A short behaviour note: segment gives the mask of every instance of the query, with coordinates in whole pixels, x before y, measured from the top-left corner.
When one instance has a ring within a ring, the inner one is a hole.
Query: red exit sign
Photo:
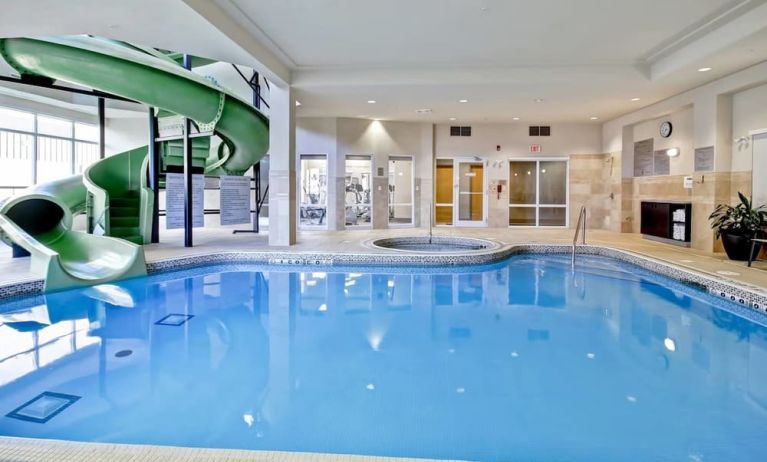
[[[530,154],[531,153],[540,153],[542,149],[540,144],[531,144],[529,147]]]

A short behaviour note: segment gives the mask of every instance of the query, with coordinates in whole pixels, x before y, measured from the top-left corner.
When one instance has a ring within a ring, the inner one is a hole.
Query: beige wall
[[[692,108],[686,108],[671,114],[634,125],[633,130],[633,141],[636,142],[652,138],[654,142],[654,150],[667,150],[673,148],[681,149],[679,156],[670,159],[670,175],[689,175],[694,171],[693,113]],[[661,137],[659,133],[659,126],[664,121],[671,121],[673,128],[671,136],[667,138]],[[631,169],[633,172],[633,157],[632,159]]]
[[[653,200],[691,202],[693,209],[692,247],[707,251],[718,251],[721,247],[710,227],[708,217],[717,204],[736,201],[738,191],[751,194],[751,149],[734,143],[733,138],[747,136],[749,131],[767,127],[767,63],[762,63],[607,122],[603,126],[603,149],[621,157],[623,165],[620,185],[621,208],[611,213],[620,215],[620,231],[639,233],[640,225],[639,209],[642,201]],[[681,155],[670,160],[670,175],[633,178],[633,142],[651,137],[654,139],[654,150],[678,147]],[[713,146],[715,150],[715,169],[710,172],[694,172],[694,149]],[[673,135],[666,140],[658,136],[658,126],[662,120],[670,120],[674,126]],[[694,176],[693,189],[683,189],[683,180],[686,175]]]
[[[477,156],[493,160],[514,157],[567,156],[575,154],[598,154],[603,153],[601,145],[601,128],[599,124],[551,124],[551,137],[530,137],[528,132],[529,124],[520,122],[512,124],[472,124],[472,137],[451,137],[449,129],[452,124],[439,124],[435,126],[435,149],[438,157],[470,157]],[[530,154],[529,150],[530,144],[540,144],[542,149],[540,154]],[[500,145],[500,152],[496,149]]]
[[[388,161],[390,156],[408,156],[413,158],[414,178],[413,193],[415,226],[428,225],[428,220],[421,220],[422,216],[427,217],[430,210],[432,167],[433,136],[431,124],[406,123],[344,118],[299,118],[297,122],[297,160],[303,154],[328,154],[328,229],[343,229],[345,225],[344,213],[345,159],[347,155],[364,155],[371,156],[373,163],[373,228],[388,228]],[[429,191],[427,195],[421,195],[422,190]]]
[[[499,197],[494,191],[499,180],[508,180],[509,172],[508,159],[529,157],[538,158],[571,158],[571,170],[577,172],[575,181],[580,183],[575,192],[571,191],[571,208],[577,209],[591,193],[600,197],[591,199],[589,207],[596,207],[589,221],[590,227],[602,227],[611,222],[610,203],[607,199],[613,188],[602,182],[587,185],[597,171],[598,175],[610,175],[616,168],[609,168],[608,157],[601,154],[601,127],[597,124],[568,124],[552,125],[552,137],[528,137],[528,124],[472,124],[472,137],[450,137],[448,124],[408,123],[339,118],[300,118],[297,124],[297,154],[329,154],[329,177],[328,212],[330,229],[344,229],[343,196],[344,159],[346,155],[372,155],[374,162],[373,228],[384,228],[388,226],[387,214],[388,202],[387,185],[389,156],[412,156],[414,160],[415,226],[428,226],[432,206],[434,157],[454,158],[465,157],[479,157],[487,161],[488,193],[485,198],[488,203],[488,227],[508,227],[508,190]],[[529,144],[541,144],[543,153],[529,154]],[[377,175],[378,167],[383,168],[382,176]]]
[[[419,206],[415,225],[426,226],[431,209],[434,158],[478,157],[488,162],[488,227],[504,227],[508,226],[508,191],[497,197],[494,190],[499,181],[508,179],[508,160],[514,158],[569,158],[570,227],[581,205],[588,203],[588,227],[639,233],[639,208],[642,200],[663,200],[686,201],[693,203],[693,246],[703,250],[717,250],[718,246],[708,224],[708,215],[718,203],[734,201],[738,190],[751,194],[751,149],[738,149],[732,137],[746,136],[748,131],[767,127],[767,65],[758,65],[603,124],[554,124],[551,137],[528,137],[528,123],[504,124],[472,124],[472,137],[450,137],[448,124],[428,124],[374,121],[358,119],[300,119],[299,124],[299,153],[335,152],[340,162],[336,174],[340,180],[343,176],[343,156],[347,154],[368,154],[374,156],[375,167],[384,167],[384,175],[378,179],[378,186],[385,187],[388,155],[411,155],[415,158],[416,200]],[[670,159],[670,175],[633,178],[633,142],[651,137],[656,151],[679,147],[680,156]],[[694,149],[714,145],[716,150],[715,172],[694,173]],[[376,194],[374,217],[375,227],[385,227],[386,194]],[[661,138],[658,132],[662,120],[670,120],[674,127],[671,138]],[[689,174],[696,180],[692,189],[684,189],[683,180]],[[529,154],[529,144],[541,144],[542,153]]]
[[[621,205],[621,171],[620,158],[619,154],[596,154],[572,156],[570,160],[570,205],[571,227],[575,226],[579,210],[582,205],[587,205],[587,227],[594,229],[605,229],[620,232],[620,216],[619,212]]]

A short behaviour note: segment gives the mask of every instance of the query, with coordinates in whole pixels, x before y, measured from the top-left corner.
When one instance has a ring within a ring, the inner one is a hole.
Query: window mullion
[[[31,161],[32,177],[32,183],[33,185],[37,184],[38,172],[38,119],[35,113],[34,120],[34,132],[32,135],[33,138],[32,143],[32,157]]]

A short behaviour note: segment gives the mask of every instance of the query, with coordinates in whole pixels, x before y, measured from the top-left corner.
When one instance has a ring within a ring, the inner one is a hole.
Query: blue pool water
[[[767,459],[767,331],[759,314],[747,319],[728,311],[736,309],[699,291],[621,263],[599,258],[582,258],[573,273],[567,257],[519,256],[491,266],[436,270],[414,269],[286,270],[249,266],[215,266],[0,304],[0,435],[106,442],[362,454],[493,461],[634,461],[750,462]]]

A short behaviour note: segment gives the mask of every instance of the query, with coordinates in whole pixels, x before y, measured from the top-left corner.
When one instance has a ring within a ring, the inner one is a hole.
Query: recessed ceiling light
[[[463,99],[459,100],[459,103],[468,103],[468,100],[466,99]]]
[[[300,102],[301,101],[296,100],[295,104],[297,108],[298,107],[302,105]]]
[[[593,116],[589,118],[591,119],[589,120],[598,120],[599,118],[595,116]]]
[[[521,120],[520,119],[519,117],[513,117],[512,120],[517,121]]]
[[[368,100],[367,103],[370,104],[376,104],[377,101],[373,100]]]
[[[703,67],[698,69],[698,72],[707,72],[713,69],[710,67]]]
[[[534,101],[537,103],[542,103],[544,100],[541,98],[536,98]]]
[[[449,119],[450,121],[454,121],[457,119],[454,117],[450,117]]]
[[[635,97],[630,100],[633,102],[640,101],[640,98],[639,97]]]

